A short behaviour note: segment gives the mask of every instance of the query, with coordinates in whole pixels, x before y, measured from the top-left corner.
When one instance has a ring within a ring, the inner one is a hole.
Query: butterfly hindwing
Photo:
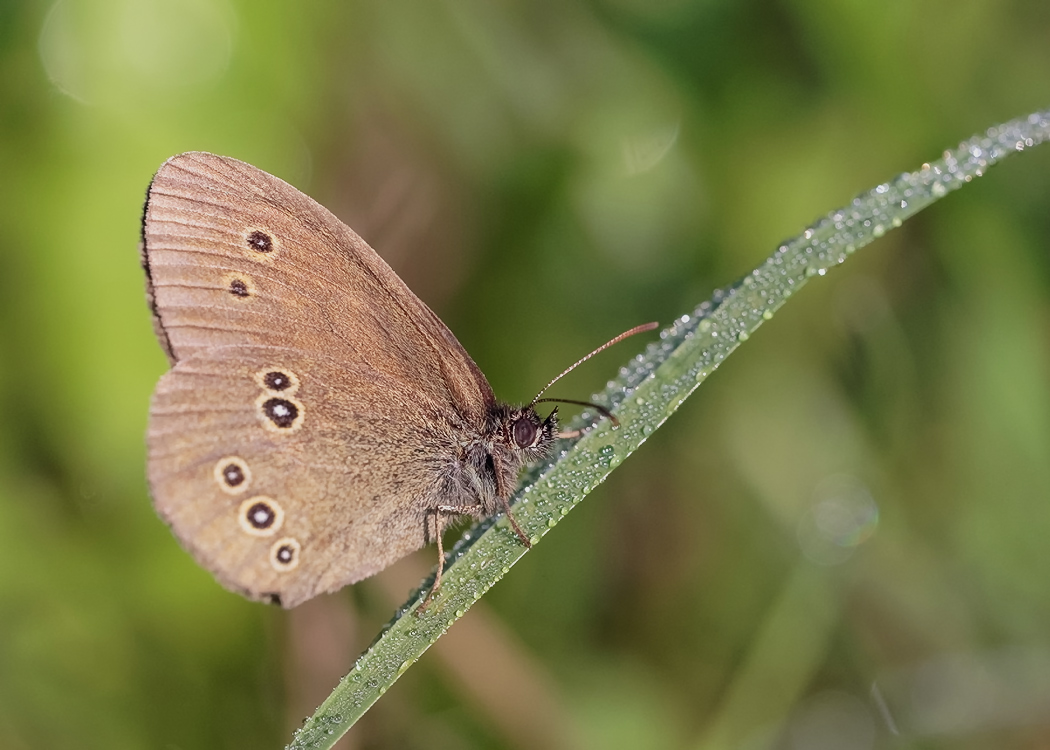
[[[349,368],[311,353],[279,347],[223,347],[182,360],[159,382],[151,407],[148,474],[158,511],[197,559],[228,586],[255,598],[276,598],[288,607],[323,591],[332,591],[376,572],[426,543],[425,512],[440,491],[438,463],[456,459],[451,434],[434,427],[449,420],[440,407],[409,386],[364,367]]]

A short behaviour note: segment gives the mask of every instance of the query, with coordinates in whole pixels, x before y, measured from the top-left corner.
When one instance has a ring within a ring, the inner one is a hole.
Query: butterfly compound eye
[[[511,429],[513,441],[517,447],[524,448],[533,446],[536,442],[538,430],[537,426],[530,420],[526,418],[520,418],[514,422]]]

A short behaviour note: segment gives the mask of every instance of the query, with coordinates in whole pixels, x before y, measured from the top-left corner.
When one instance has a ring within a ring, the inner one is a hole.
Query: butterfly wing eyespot
[[[237,517],[242,530],[251,535],[265,537],[273,536],[283,526],[285,514],[281,505],[272,498],[265,496],[256,496],[244,500],[239,507]]]
[[[294,395],[299,388],[300,384],[298,376],[288,368],[277,366],[263,368],[254,374],[254,378],[259,387],[272,393],[279,393],[285,395]]]
[[[222,275],[220,279],[220,286],[225,289],[230,298],[243,304],[257,294],[257,291],[250,275],[240,272],[229,272]]]
[[[251,483],[251,471],[246,461],[238,456],[227,456],[216,462],[214,469],[214,479],[223,492],[233,495],[240,494],[247,490]]]
[[[292,537],[285,537],[274,542],[270,549],[270,565],[279,573],[287,573],[293,571],[299,566],[302,547],[299,541]]]
[[[247,232],[246,243],[249,248],[254,251],[261,254],[268,254],[276,251],[276,245],[274,239],[269,233],[256,229]]]
[[[306,411],[305,407],[300,400],[291,396],[276,396],[269,392],[265,392],[256,399],[256,404],[260,420],[264,428],[271,433],[285,435],[293,433],[300,429],[304,423]]]

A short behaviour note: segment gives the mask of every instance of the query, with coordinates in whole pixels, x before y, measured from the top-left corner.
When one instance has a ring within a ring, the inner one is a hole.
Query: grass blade
[[[854,251],[878,238],[930,204],[981,175],[1005,157],[1042,143],[1050,136],[1050,109],[996,127],[968,140],[938,160],[863,193],[846,206],[823,217],[797,237],[785,243],[746,277],[679,319],[661,333],[659,341],[625,365],[596,402],[616,412],[622,426],[614,430],[606,420],[571,444],[566,442],[550,462],[529,472],[515,498],[514,515],[534,544],[651,435],[711,373],[766,320],[811,279],[844,262]],[[452,551],[441,590],[422,615],[412,614],[429,588],[429,581],[403,606],[312,717],[297,731],[290,748],[330,748],[400,675],[527,552],[502,516],[482,523],[468,531]]]

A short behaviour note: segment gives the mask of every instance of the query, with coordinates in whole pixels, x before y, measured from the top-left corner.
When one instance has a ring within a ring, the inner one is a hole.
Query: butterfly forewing
[[[172,362],[218,346],[250,344],[292,346],[352,363],[362,361],[453,404],[469,418],[480,419],[494,399],[484,376],[449,331],[360,237],[314,200],[277,178],[238,160],[193,151],[168,160],[157,173],[150,187],[144,220],[144,257],[159,334]]]

